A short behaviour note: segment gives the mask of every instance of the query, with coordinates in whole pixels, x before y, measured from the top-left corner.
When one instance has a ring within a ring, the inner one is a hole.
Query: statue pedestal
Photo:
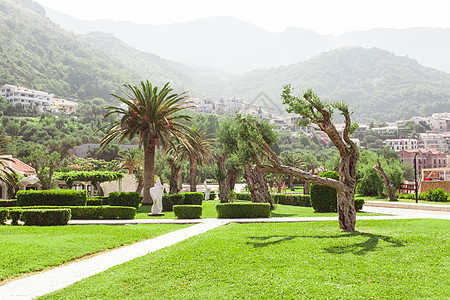
[[[152,214],[154,213],[148,213],[148,216],[156,216],[157,217],[166,215],[163,213],[158,213]]]

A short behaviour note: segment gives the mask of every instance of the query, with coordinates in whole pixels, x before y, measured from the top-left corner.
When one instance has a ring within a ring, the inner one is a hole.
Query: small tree
[[[338,102],[330,103],[322,100],[310,88],[300,97],[291,95],[292,90],[290,85],[286,85],[284,89],[282,96],[284,104],[288,105],[287,111],[290,113],[294,112],[300,115],[299,125],[305,126],[311,123],[318,125],[321,130],[326,133],[339,152],[340,160],[338,172],[340,176],[339,181],[327,178],[322,178],[305,172],[297,168],[283,165],[278,157],[264,140],[260,138],[260,143],[256,147],[263,151],[269,160],[269,164],[265,164],[260,160],[257,161],[257,169],[263,171],[287,175],[296,177],[304,181],[330,187],[336,189],[337,193],[338,216],[340,228],[347,231],[352,232],[355,230],[356,214],[354,199],[356,184],[356,167],[359,156],[359,152],[355,143],[350,140],[350,135],[357,128],[357,124],[352,124],[350,117],[352,113],[344,102]],[[332,114],[335,108],[338,110],[345,120],[345,125],[341,137],[334,125],[332,121]]]

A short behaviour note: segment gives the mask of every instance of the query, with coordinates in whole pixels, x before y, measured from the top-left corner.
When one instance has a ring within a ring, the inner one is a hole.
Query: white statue
[[[162,198],[164,187],[161,183],[159,176],[154,187],[150,188],[150,194],[153,200],[153,204],[151,210],[152,214],[161,214],[162,210]]]
[[[205,188],[205,198],[204,200],[206,201],[210,199],[210,197],[211,187],[210,189],[207,185],[206,179],[203,184],[204,184]]]

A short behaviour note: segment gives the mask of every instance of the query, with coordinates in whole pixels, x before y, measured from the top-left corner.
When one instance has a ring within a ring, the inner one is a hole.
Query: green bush
[[[17,199],[13,199],[9,200],[0,200],[0,207],[13,207],[17,206]]]
[[[235,193],[235,198],[238,200],[251,201],[251,194],[249,193]]]
[[[103,199],[96,198],[92,197],[93,198],[89,197],[88,196],[86,205],[89,206],[102,206],[103,204]]]
[[[85,206],[87,201],[87,191],[85,190],[78,191],[74,190],[64,190],[61,189],[57,190],[41,190],[37,191],[29,190],[24,190],[18,191],[16,195],[17,199],[17,206]]]
[[[310,195],[292,194],[272,194],[271,197],[274,204],[288,205],[297,206],[307,207],[311,207]]]
[[[415,198],[415,193],[401,194],[397,193],[396,195],[397,195],[399,199],[410,199],[414,200]],[[418,193],[418,199],[421,200],[425,200],[426,198],[426,193]]]
[[[8,219],[9,214],[9,210],[7,209],[0,209],[0,224],[4,224]]]
[[[313,184],[311,184],[310,190],[310,194],[311,204],[315,212],[325,213],[328,212],[337,212],[337,193],[335,189],[329,187]],[[318,175],[320,177],[324,177],[339,180],[339,174],[334,171],[328,171]]]
[[[11,225],[18,225],[18,221],[20,220],[21,215],[23,211],[23,209],[19,209],[13,208],[15,209],[9,209],[9,219],[11,219]]]
[[[219,218],[266,218],[270,217],[271,205],[268,203],[221,203],[216,205],[216,210]]]
[[[210,191],[210,195],[209,200],[215,200],[216,196],[216,195],[215,191]]]
[[[179,219],[199,219],[202,214],[202,206],[200,205],[175,205],[174,204],[173,209],[175,216]]]
[[[134,207],[138,209],[142,198],[142,194],[135,192],[110,192],[108,196],[110,206],[127,206]]]
[[[182,194],[163,194],[162,199],[162,211],[168,212],[169,211],[173,211],[173,206],[183,204],[184,199],[184,195]]]
[[[426,201],[439,202],[445,202],[449,201],[449,194],[445,193],[443,189],[441,188],[436,189],[438,190],[428,190],[425,194],[425,199]]]
[[[132,207],[108,206],[63,206],[65,207],[57,206],[41,206],[39,207],[21,207],[24,211],[32,209],[54,209],[59,208],[70,209],[71,213],[71,219],[86,220],[119,219],[134,219],[136,211],[136,208]]]
[[[63,225],[67,225],[71,217],[71,213],[70,209],[27,209],[22,211],[20,218],[26,225],[33,226],[50,226]]]
[[[204,193],[200,192],[188,192],[184,193],[180,193],[184,195],[184,199],[183,204],[186,205],[202,205],[202,202],[204,198]]]
[[[363,206],[365,203],[364,199],[355,199],[355,208],[357,212],[361,211],[363,207]]]

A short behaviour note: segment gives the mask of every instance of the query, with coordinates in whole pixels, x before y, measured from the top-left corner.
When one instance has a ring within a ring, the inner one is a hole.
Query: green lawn
[[[311,207],[304,207],[284,205],[276,205],[276,209],[272,211],[271,216],[272,217],[332,217],[337,216],[337,213],[315,213]],[[149,218],[154,219],[160,218],[169,219],[174,219],[176,218],[173,212],[164,212],[165,215],[161,217],[154,217],[146,215],[151,211],[151,205],[146,205],[144,206],[140,206],[138,210],[135,219],[145,219]],[[214,200],[210,201],[203,201],[202,206],[203,207],[202,214],[202,218],[217,218],[217,213],[215,209],[215,205],[219,203],[219,200]],[[364,215],[368,216],[377,214],[371,214],[359,212],[358,215]],[[240,201],[238,200],[234,202],[249,202],[247,201]]]
[[[75,226],[50,226],[46,227],[30,226],[0,226],[0,282],[6,279],[18,276],[22,274],[41,270],[100,251],[133,243],[137,241],[151,238],[179,229],[186,227],[186,225],[158,225],[111,226],[91,225]]]
[[[435,299],[450,299],[450,261],[449,234],[450,220],[373,220],[357,222],[358,232],[353,234],[340,231],[336,221],[304,223],[262,224],[232,224],[224,226],[131,261],[81,281],[69,287],[45,296],[39,299],[416,299],[420,298]]]

